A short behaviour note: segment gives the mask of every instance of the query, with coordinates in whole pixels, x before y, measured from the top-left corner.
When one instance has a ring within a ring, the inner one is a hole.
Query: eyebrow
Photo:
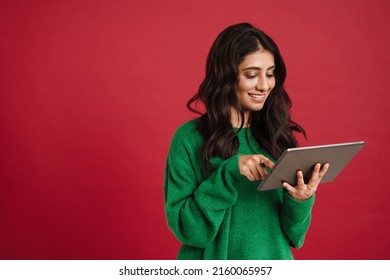
[[[249,70],[262,70],[262,68],[254,66],[249,66],[251,67],[247,67],[243,69],[242,70],[242,71]],[[275,65],[271,66],[268,68],[266,69],[269,70],[274,69],[275,67]]]

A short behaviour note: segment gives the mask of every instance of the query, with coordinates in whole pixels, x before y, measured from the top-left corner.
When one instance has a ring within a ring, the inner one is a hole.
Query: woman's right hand
[[[266,169],[264,168],[268,168],[271,169],[274,167],[274,163],[269,159],[268,158],[261,154],[255,154],[253,155],[243,155],[239,156],[239,166],[240,174],[241,174],[249,179],[247,180],[253,181],[257,180],[264,179],[265,177],[268,173]]]

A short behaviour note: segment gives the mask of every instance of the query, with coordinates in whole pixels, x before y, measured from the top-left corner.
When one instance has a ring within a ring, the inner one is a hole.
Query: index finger
[[[260,158],[260,164],[262,167],[266,167],[270,169],[272,169],[273,168],[275,164],[274,165],[273,161],[266,157],[260,154],[259,156]]]
[[[273,169],[275,164],[274,163],[273,161],[268,158],[267,158],[265,163],[268,168]]]

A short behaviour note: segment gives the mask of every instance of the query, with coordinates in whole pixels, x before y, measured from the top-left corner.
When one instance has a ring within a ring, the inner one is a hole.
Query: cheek
[[[246,92],[254,88],[256,84],[255,82],[242,79],[239,83],[237,88],[239,92]]]
[[[276,82],[275,78],[271,83],[270,81],[269,87],[270,85],[270,90],[271,90],[275,87],[276,83]]]

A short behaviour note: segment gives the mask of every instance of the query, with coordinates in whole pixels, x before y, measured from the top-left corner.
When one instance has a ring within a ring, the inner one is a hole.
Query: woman
[[[329,165],[316,164],[309,182],[304,182],[302,172],[297,172],[297,186],[291,186],[287,182],[283,184],[284,188],[268,191],[258,192],[259,181],[267,175],[267,169],[272,169],[275,161],[286,148],[298,146],[293,131],[305,134],[303,128],[290,119],[291,101],[283,86],[286,75],[286,68],[277,46],[270,37],[249,24],[243,23],[228,27],[219,35],[211,48],[207,59],[206,76],[197,93],[186,105],[191,111],[198,112],[192,106],[194,102],[201,101],[205,105],[206,113],[178,128],[172,140],[166,164],[164,188],[166,213],[168,226],[182,244],[177,259],[293,259],[290,247],[301,247],[310,223],[313,204],[317,188]]]

